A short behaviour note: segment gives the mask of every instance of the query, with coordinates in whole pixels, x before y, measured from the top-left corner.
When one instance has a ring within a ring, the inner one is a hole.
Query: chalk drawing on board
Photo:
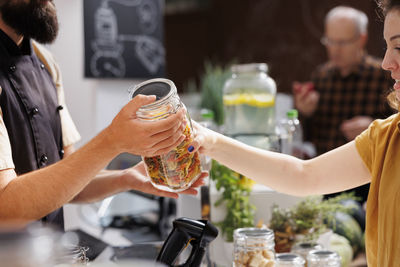
[[[133,43],[136,56],[149,73],[155,74],[160,67],[164,65],[165,51],[161,42],[155,38],[145,34],[151,34],[156,29],[158,21],[157,18],[157,7],[155,2],[138,0],[102,0],[102,4],[97,9],[94,16],[95,38],[92,42],[91,46],[94,52],[90,60],[90,70],[95,77],[108,76],[104,74],[110,74],[115,77],[124,77],[126,72],[126,65],[123,56],[126,42]],[[118,30],[118,24],[116,14],[110,6],[110,1],[128,7],[135,7],[136,14],[139,19],[140,27],[144,34],[135,35],[124,34],[120,34]]]
[[[160,65],[164,64],[164,50],[163,46],[159,40],[150,36],[144,35],[120,35],[118,40],[125,42],[133,42],[135,45],[135,51],[137,56],[141,62],[146,68],[150,73],[156,73]]]
[[[143,32],[149,34],[153,33],[158,25],[157,24],[157,10],[158,10],[155,2],[153,1],[142,1],[138,8],[138,15],[140,23],[140,26]]]

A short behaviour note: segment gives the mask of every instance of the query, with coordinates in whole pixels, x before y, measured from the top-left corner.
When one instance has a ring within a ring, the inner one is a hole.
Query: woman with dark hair
[[[362,133],[353,141],[310,160],[301,160],[290,156],[254,148],[204,128],[196,124],[197,136],[189,150],[194,152],[198,149],[203,153],[238,172],[278,191],[294,195],[327,194],[345,190],[366,184],[371,183],[367,204],[366,229],[366,249],[368,266],[376,266],[383,267],[400,265],[400,213],[397,208],[400,200],[400,114],[398,113],[384,120],[376,120]],[[384,24],[384,37],[387,47],[382,66],[385,70],[389,70],[392,77],[396,82],[391,93],[388,98],[391,105],[398,110],[400,106],[400,0],[382,1],[378,3],[385,17]]]

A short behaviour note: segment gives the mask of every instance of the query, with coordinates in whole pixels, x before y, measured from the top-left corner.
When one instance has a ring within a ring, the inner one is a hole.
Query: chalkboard
[[[163,0],[84,0],[85,65],[85,77],[94,78],[148,78],[161,77],[165,75],[165,50],[163,42]]]

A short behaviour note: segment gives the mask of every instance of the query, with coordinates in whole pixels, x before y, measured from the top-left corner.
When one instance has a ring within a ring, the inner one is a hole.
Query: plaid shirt
[[[341,123],[356,116],[369,116],[374,119],[381,118],[385,118],[394,113],[388,104],[385,96],[393,84],[390,73],[382,69],[379,60],[370,56],[365,56],[360,64],[346,77],[341,76],[338,69],[333,67],[328,63],[321,66],[313,73],[312,78],[316,89],[320,94],[320,98],[317,109],[312,116],[303,121],[303,125],[305,133],[305,139],[313,143],[316,147],[318,155],[324,153],[348,142],[340,129]]]

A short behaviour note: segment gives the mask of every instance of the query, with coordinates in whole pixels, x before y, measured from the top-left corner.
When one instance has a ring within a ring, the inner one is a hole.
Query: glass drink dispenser
[[[279,142],[278,137],[275,132],[275,108],[276,84],[274,80],[267,75],[268,67],[264,62],[259,64],[245,64],[232,66],[232,77],[225,82],[223,90],[224,116],[225,114],[224,130],[225,134],[249,145],[270,150],[279,150]]]

